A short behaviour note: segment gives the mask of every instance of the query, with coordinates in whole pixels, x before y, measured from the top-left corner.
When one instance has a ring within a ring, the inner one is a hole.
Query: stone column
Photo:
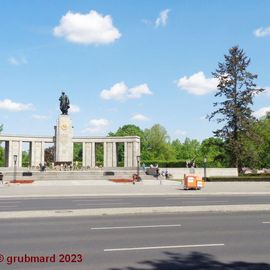
[[[117,147],[116,142],[113,142],[112,145],[112,167],[117,167]]]
[[[133,158],[134,160],[134,156],[133,152],[134,152],[133,146],[133,142],[125,142],[125,167],[134,167],[134,163]]]
[[[85,167],[86,167],[86,144],[84,141],[82,144],[82,166]]]
[[[57,122],[56,129],[56,154],[55,161],[58,162],[63,163],[67,162],[68,163],[73,162],[73,144],[72,140],[73,136],[73,129],[71,120],[69,116],[67,115],[60,115]]]
[[[94,168],[95,166],[95,143],[93,142],[84,142],[83,145],[83,166],[85,167],[90,166],[88,167]]]
[[[114,142],[104,142],[104,167],[116,167],[117,160],[116,149],[116,143]]]
[[[41,164],[44,165],[45,163],[45,142],[42,141],[41,144]]]
[[[31,167],[37,167],[41,164],[44,164],[44,144],[45,143],[41,142],[32,141],[31,144],[30,148],[31,152]]]
[[[8,165],[9,167],[13,167],[14,165],[14,155],[17,155],[17,167],[21,167],[22,163],[22,142],[20,141],[10,141],[9,144],[9,156],[8,160],[9,164]]]
[[[103,167],[108,167],[108,162],[107,157],[108,159],[107,150],[107,144],[105,141],[103,144]]]
[[[136,142],[138,141],[134,142],[133,143],[133,165],[135,168],[138,164],[137,163],[137,156],[140,156],[140,142]]]
[[[91,145],[92,145],[91,150],[91,167],[94,168],[95,168],[96,164],[96,155],[95,142],[92,142]]]
[[[127,152],[127,142],[124,142],[124,167],[128,167]]]

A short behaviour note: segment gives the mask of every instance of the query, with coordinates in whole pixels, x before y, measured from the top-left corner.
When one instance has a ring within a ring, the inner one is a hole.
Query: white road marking
[[[80,199],[76,200],[73,200],[71,201],[76,203],[79,202],[94,202],[96,201],[105,202],[109,201],[107,202],[122,201],[124,200],[122,199]]]
[[[125,248],[106,249],[104,249],[104,252],[121,251],[128,251],[145,250],[149,250],[164,249],[168,249],[185,248],[189,248],[206,247],[212,247],[223,246],[226,244],[222,243],[217,243],[219,244],[203,244],[187,245],[183,245],[165,246],[157,246],[143,247]]]
[[[261,222],[264,224],[270,224],[270,221],[264,221],[266,222]]]
[[[174,224],[170,225],[149,225],[133,226],[129,226],[113,227],[94,227],[90,229],[92,230],[106,230],[123,229],[128,229],[145,228],[156,228],[173,227],[181,227],[181,224]]]
[[[165,198],[165,200],[206,200],[209,198],[189,198],[179,197],[175,197],[173,198]]]

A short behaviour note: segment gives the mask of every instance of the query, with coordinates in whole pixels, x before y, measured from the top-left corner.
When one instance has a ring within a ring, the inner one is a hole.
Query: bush
[[[181,168],[186,167],[186,160],[174,160],[170,161],[162,160],[142,160],[140,165],[145,164],[146,167],[149,167],[151,164],[155,166],[157,163],[159,167],[166,168]]]
[[[238,177],[207,177],[206,180],[208,182],[266,182],[270,181],[270,176],[240,176]]]
[[[159,167],[166,168],[185,168],[186,166],[186,161],[188,160],[141,160],[141,164],[145,164],[146,167],[150,166],[151,164],[154,165],[158,164]],[[199,160],[195,160],[196,167],[199,168],[203,168],[205,165],[203,160],[197,159]],[[214,161],[210,162],[208,161],[206,165],[208,168],[212,168],[217,167],[215,162]],[[220,167],[219,165],[218,167]]]

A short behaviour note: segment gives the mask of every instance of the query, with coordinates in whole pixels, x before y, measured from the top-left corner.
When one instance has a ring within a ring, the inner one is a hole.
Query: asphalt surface
[[[125,196],[117,197],[116,196],[112,197],[85,197],[64,197],[58,198],[54,197],[46,198],[0,198],[0,212],[11,211],[22,211],[45,210],[55,210],[78,209],[116,208],[129,207],[129,208],[142,207],[153,207],[176,206],[188,206],[211,205],[235,205],[254,204],[252,205],[261,204],[270,204],[270,196],[266,195],[229,195],[207,196],[206,195],[193,197],[189,196],[166,196],[143,196],[129,197]]]
[[[71,269],[88,270],[140,270],[211,269],[226,270],[230,269],[239,270],[270,269],[270,213],[237,213],[217,214],[205,213],[174,215],[147,215],[81,218],[77,218],[10,220],[0,221],[0,249],[1,269],[30,269],[67,270]],[[25,262],[28,259],[19,259],[24,262],[14,262],[14,256],[20,257],[41,256],[54,256],[56,262],[48,263],[34,262]],[[64,260],[68,261],[71,257],[66,255],[73,254],[75,262],[60,263],[61,254],[65,254]]]

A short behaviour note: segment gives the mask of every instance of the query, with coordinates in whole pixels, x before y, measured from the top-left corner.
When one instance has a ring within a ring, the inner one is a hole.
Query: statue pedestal
[[[73,160],[73,144],[72,140],[73,136],[73,129],[71,120],[69,116],[67,115],[60,115],[58,119],[57,124],[55,128],[55,162],[59,164],[60,163],[65,163],[70,164]]]

